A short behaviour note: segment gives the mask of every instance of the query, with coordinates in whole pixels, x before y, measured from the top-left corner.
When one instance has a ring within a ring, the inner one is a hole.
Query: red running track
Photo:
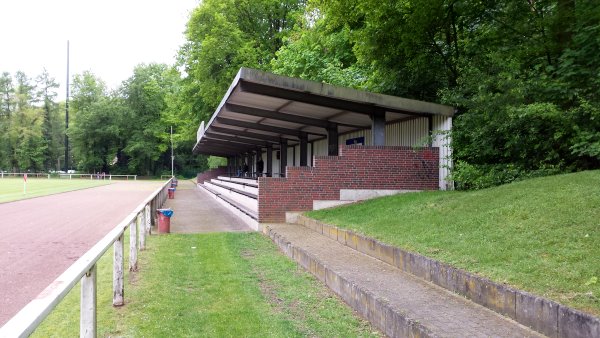
[[[0,204],[0,327],[42,291],[74,262],[110,231],[162,184],[158,182],[131,181],[127,182],[116,182],[110,185],[8,203]]]

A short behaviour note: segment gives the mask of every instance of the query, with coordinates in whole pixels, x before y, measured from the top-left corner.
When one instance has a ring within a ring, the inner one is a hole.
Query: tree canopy
[[[480,188],[532,176],[600,167],[600,18],[600,3],[591,0],[479,1],[467,0],[408,0],[386,1],[362,0],[204,0],[191,12],[185,35],[187,39],[173,65],[139,65],[117,91],[107,93],[101,79],[87,73],[74,77],[72,130],[74,162],[80,170],[109,170],[154,175],[166,170],[170,163],[168,128],[173,125],[177,166],[190,174],[207,166],[207,159],[190,155],[199,121],[208,120],[240,66],[251,67],[286,75],[393,95],[448,104],[457,108],[452,135],[454,168],[453,175],[459,188]],[[41,74],[35,81],[18,72],[0,76],[0,168],[51,169],[60,156],[61,113],[56,98],[54,80],[47,74]]]

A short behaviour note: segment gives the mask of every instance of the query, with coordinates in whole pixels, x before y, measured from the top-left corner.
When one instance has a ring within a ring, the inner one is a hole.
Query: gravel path
[[[0,327],[6,322],[106,234],[157,188],[161,185],[161,182],[128,181],[130,182],[116,182],[110,185],[8,203],[0,204]]]

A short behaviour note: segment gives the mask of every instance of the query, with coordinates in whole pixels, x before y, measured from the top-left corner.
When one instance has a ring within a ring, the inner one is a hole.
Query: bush
[[[470,164],[464,161],[458,161],[455,165],[451,177],[455,182],[455,186],[457,190],[476,190],[504,184],[528,178],[538,177],[558,174],[564,171],[559,167],[548,167],[535,170],[529,170],[518,167],[513,164],[494,164],[476,165]]]

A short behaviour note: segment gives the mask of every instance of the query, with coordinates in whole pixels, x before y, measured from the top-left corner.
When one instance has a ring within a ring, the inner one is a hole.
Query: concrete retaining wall
[[[581,338],[600,337],[600,318],[595,317],[541,297],[497,283],[435,260],[382,243],[374,239],[343,229],[314,220],[299,214],[296,222],[356,250],[394,266],[404,271],[431,282],[446,289],[464,296],[472,301],[513,319],[522,324],[550,337],[565,338]],[[368,318],[377,314],[369,314]],[[387,335],[387,326],[384,331]],[[402,322],[403,318],[397,318]]]
[[[360,287],[351,281],[341,276],[329,268],[303,249],[293,245],[280,235],[275,232],[266,224],[262,229],[263,233],[271,238],[279,247],[283,252],[314,275],[324,283],[362,316],[367,319],[376,327],[390,337],[435,337],[430,331],[417,321],[410,318],[400,310],[392,307],[383,299],[376,297],[370,292]]]

